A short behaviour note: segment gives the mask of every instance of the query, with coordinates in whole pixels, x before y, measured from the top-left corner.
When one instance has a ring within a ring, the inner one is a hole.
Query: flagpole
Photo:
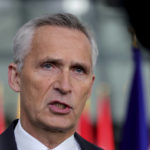
[[[17,105],[16,118],[19,119],[20,117],[20,94],[18,92]]]

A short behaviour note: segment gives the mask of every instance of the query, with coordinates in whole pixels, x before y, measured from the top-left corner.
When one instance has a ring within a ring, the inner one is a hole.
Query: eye
[[[83,72],[84,72],[82,68],[76,68],[76,71],[80,73]]]
[[[49,69],[50,69],[54,66],[52,64],[47,62],[47,63],[42,64],[42,68]]]
[[[74,67],[74,71],[81,74],[86,73],[85,69],[82,67]]]

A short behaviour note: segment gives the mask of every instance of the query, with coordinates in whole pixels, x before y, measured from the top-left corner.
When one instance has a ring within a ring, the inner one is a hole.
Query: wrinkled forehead
[[[85,36],[83,37],[87,37],[86,38],[91,45],[90,37],[89,39],[89,37],[86,33],[79,29],[69,27],[65,26],[50,25],[41,25],[43,26],[39,26],[35,27],[33,37],[38,36],[36,35],[40,33],[41,34],[45,34],[46,32],[52,34],[58,32],[58,34],[64,33],[62,32],[64,31],[66,35],[70,32],[71,34],[73,31],[73,35],[76,35],[76,33],[80,33],[80,35]]]
[[[36,29],[32,40],[32,47],[30,52],[29,54],[30,56],[31,52],[37,57],[43,57],[52,56],[56,57],[56,56],[61,59],[61,57],[62,57],[66,54],[65,58],[69,60],[72,59],[84,60],[89,61],[92,65],[92,58],[91,45],[88,38],[82,32],[78,30],[65,28],[64,27],[50,26],[43,26]]]
[[[64,27],[54,26],[50,26],[46,25],[48,26],[43,26],[36,29],[35,32],[33,36],[32,42],[32,46],[42,46],[46,45],[58,47],[63,46],[67,48],[68,45],[71,44],[72,44],[72,47],[75,47],[81,49],[81,48],[84,49],[85,53],[90,53],[92,56],[92,47],[90,42],[86,35],[80,31],[76,29],[72,29]]]

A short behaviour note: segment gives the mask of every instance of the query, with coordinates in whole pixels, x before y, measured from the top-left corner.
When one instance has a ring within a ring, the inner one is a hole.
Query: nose
[[[71,93],[71,81],[70,76],[68,71],[65,71],[61,72],[61,73],[57,78],[54,84],[54,90],[58,92],[62,95],[66,95],[70,93]]]

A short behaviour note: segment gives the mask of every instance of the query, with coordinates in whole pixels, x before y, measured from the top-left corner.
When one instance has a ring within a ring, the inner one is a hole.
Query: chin
[[[47,131],[52,132],[71,132],[75,131],[76,127],[74,124],[64,124],[61,122],[57,122],[52,121],[48,122],[40,122],[39,121],[38,126],[40,126],[40,128],[42,128]]]
[[[64,126],[60,125],[59,127],[59,125],[55,126],[57,125],[53,126],[55,125],[51,126],[53,125],[48,125],[47,127],[46,125],[44,129],[50,132],[60,132],[64,133],[67,132],[71,132],[75,131],[75,127],[73,125],[71,126],[72,125],[68,126]]]

